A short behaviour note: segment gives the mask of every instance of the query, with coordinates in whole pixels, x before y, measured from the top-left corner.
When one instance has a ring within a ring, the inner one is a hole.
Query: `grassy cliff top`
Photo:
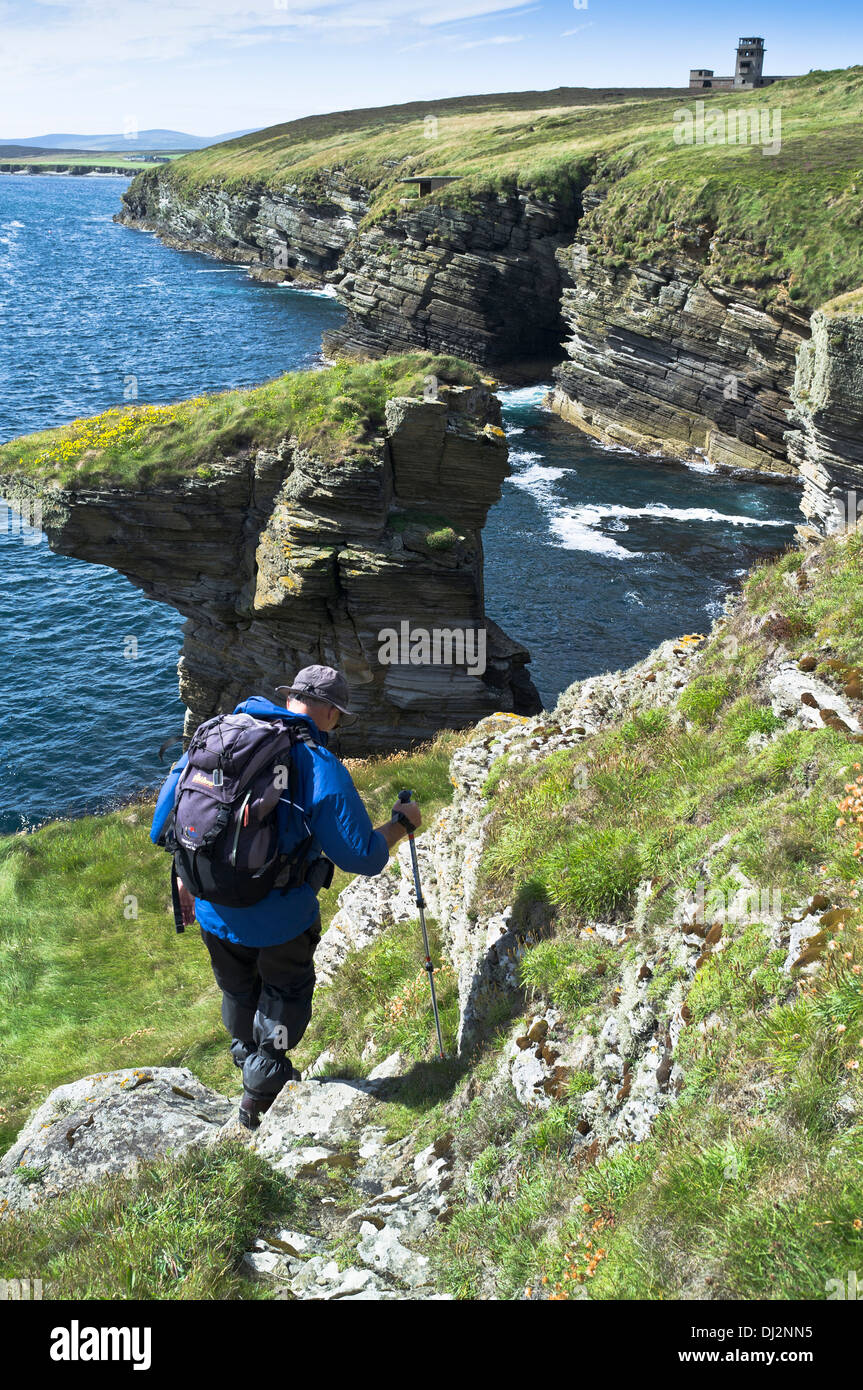
[[[422,396],[426,377],[435,376],[443,384],[476,384],[481,379],[475,367],[450,357],[415,352],[367,363],[341,363],[325,370],[289,373],[263,385],[200,396],[173,404],[117,406],[98,415],[15,439],[0,447],[0,476],[15,475],[56,486],[86,486],[101,483],[150,482],[177,476],[208,476],[212,464],[237,453],[272,445],[285,437],[296,436],[299,444],[332,461],[367,447],[372,434],[383,426],[386,400],[399,396]]]
[[[862,287],[837,297],[821,306],[822,311],[830,317],[849,315],[858,315],[863,313],[863,287]]]
[[[860,234],[863,153],[858,114],[863,96],[863,66],[814,73],[753,92],[575,91],[507,94],[310,117],[187,155],[156,172],[142,174],[131,189],[141,188],[144,179],[169,185],[185,197],[212,183],[234,192],[266,187],[327,199],[325,184],[335,175],[368,191],[370,222],[385,222],[400,211],[406,190],[398,180],[421,173],[457,175],[459,181],[429,195],[428,202],[469,206],[479,193],[505,194],[528,188],[563,205],[571,205],[588,179],[604,199],[583,221],[583,231],[608,261],[662,262],[675,252],[689,254],[717,277],[762,291],[765,299],[786,298],[808,309],[863,280],[863,238]],[[731,111],[764,112],[769,121],[766,143],[728,143],[727,119]],[[703,99],[705,124],[702,143],[675,143],[675,132],[683,129],[681,110],[696,115],[696,102]]]

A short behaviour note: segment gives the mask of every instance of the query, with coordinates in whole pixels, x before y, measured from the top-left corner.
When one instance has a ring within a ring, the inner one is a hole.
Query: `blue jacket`
[[[256,695],[239,704],[233,713],[248,713],[258,718],[276,717],[308,723],[316,744],[298,742],[294,750],[298,805],[292,807],[286,795],[279,803],[280,850],[288,853],[310,831],[313,837],[309,858],[324,854],[347,873],[373,876],[381,872],[388,862],[389,850],[384,837],[374,829],[347,769],[325,746],[327,734],[320,732],[308,716],[292,713]],[[311,886],[304,885],[285,894],[277,889],[253,907],[231,908],[196,899],[196,917],[201,927],[217,936],[242,945],[259,947],[280,944],[302,934],[318,919],[317,897]],[[173,805],[176,786],[187,759],[186,753],[176,762],[158,795],[150,836],[156,844]]]

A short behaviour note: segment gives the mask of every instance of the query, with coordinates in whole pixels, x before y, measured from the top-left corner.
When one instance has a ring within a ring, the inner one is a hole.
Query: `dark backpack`
[[[246,712],[217,716],[200,725],[188,747],[188,761],[178,780],[173,805],[159,841],[172,855],[172,892],[177,932],[182,930],[177,878],[195,896],[218,905],[241,907],[255,905],[277,888],[284,893],[312,879],[316,890],[329,881],[321,871],[321,858],[308,862],[313,835],[304,821],[306,833],[288,854],[279,850],[279,802],[284,799],[303,814],[296,801],[297,775],[293,751],[297,741],[315,742],[306,722],[256,718]],[[333,865],[323,859],[331,880]]]

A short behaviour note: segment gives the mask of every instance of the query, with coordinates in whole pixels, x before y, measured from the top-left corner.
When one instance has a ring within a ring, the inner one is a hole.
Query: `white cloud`
[[[521,42],[524,39],[524,35],[496,35],[456,45],[461,50],[470,49],[492,45],[498,45]]]

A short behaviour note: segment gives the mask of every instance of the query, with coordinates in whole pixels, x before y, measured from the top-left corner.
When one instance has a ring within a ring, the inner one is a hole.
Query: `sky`
[[[307,114],[475,93],[577,86],[686,86],[690,67],[712,67],[719,74],[732,72],[737,37],[755,34],[766,38],[765,72],[786,75],[863,63],[863,9],[858,0],[755,0],[749,4],[693,5],[690,0],[535,0],[261,0],[0,0],[0,140],[59,132],[91,134],[166,128],[207,136],[273,124]]]

